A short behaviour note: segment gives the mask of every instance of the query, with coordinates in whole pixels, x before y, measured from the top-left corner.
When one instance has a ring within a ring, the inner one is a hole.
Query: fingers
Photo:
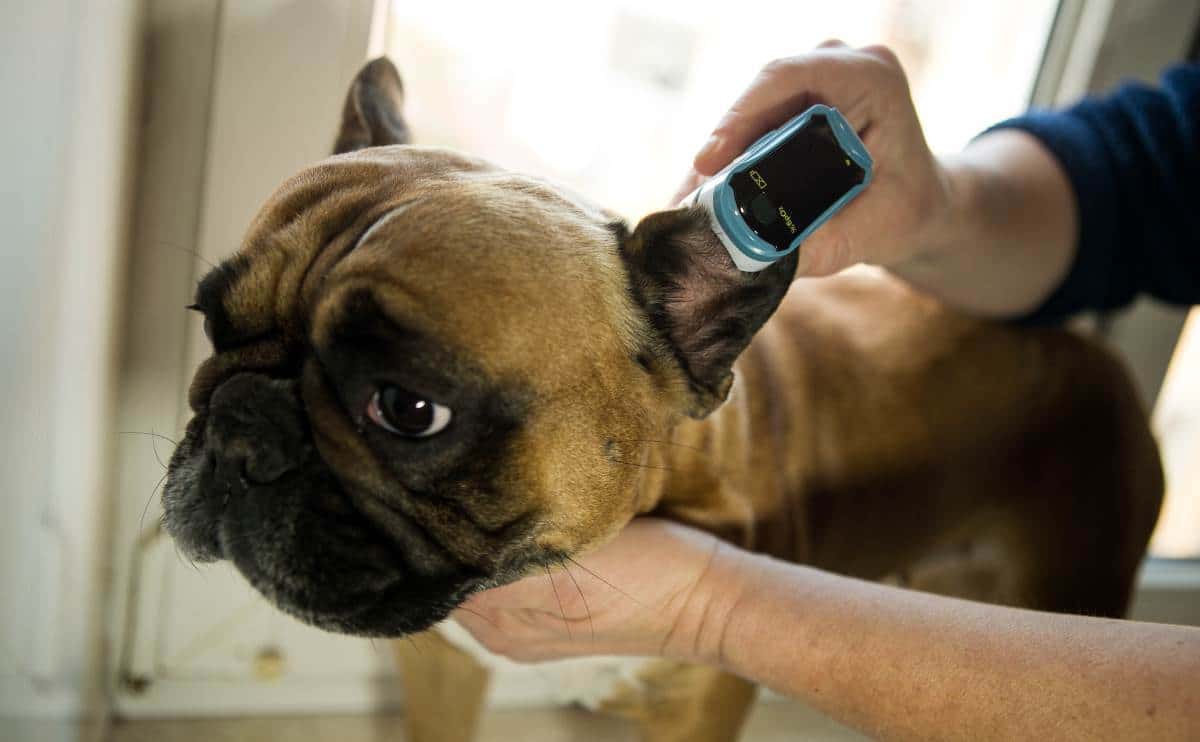
[[[786,121],[789,116],[807,107],[812,101],[812,86],[801,80],[792,79],[797,75],[788,67],[795,67],[792,59],[772,61],[760,71],[749,87],[733,104],[714,129],[709,139],[694,158],[694,170],[705,175],[712,175],[726,165],[764,133]],[[809,73],[813,70],[799,67]]]
[[[465,629],[490,652],[518,662],[534,662],[569,655],[571,647],[569,641],[564,649],[562,641],[555,634],[563,628],[554,629],[519,620],[513,620],[510,613],[502,611],[487,611],[480,606],[472,607],[469,602],[451,613],[451,618]]]
[[[473,595],[449,616],[490,651],[520,662],[531,662],[584,652],[586,648],[575,646],[575,639],[586,627],[586,620],[573,617],[558,606],[554,599],[541,594],[548,587],[543,583],[535,586],[536,580],[528,579]]]
[[[875,161],[875,185],[814,232],[801,247],[797,276],[825,276],[863,261],[888,266],[906,258],[915,250],[929,209],[924,205],[944,202],[947,197],[936,161],[925,142],[902,66],[892,50],[879,45],[854,49],[837,40],[829,40],[810,53],[774,60],[764,67],[714,128],[711,138],[695,157],[694,174],[713,176],[767,132],[818,102],[834,106],[849,120],[872,151]]]
[[[875,46],[854,50],[836,39],[824,43],[811,53],[774,60],[766,65],[720,121],[693,161],[695,170],[704,175],[712,175],[730,162],[759,137],[815,103],[822,102],[838,108],[858,130],[869,128],[878,112],[884,108],[884,100],[895,95],[898,86],[906,92],[907,87],[899,61],[887,47]]]

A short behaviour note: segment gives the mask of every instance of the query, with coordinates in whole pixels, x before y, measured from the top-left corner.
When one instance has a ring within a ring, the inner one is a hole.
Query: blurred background
[[[388,53],[405,77],[408,118],[418,142],[458,147],[513,168],[560,181],[633,219],[666,203],[713,124],[764,63],[837,37],[850,44],[886,43],[898,53],[908,72],[928,139],[937,151],[954,151],[991,123],[1034,106],[1061,105],[1130,77],[1152,80],[1167,63],[1196,55],[1200,0],[863,0],[719,3],[700,0],[483,3],[457,0],[5,0],[0,28],[0,161],[5,164],[0,208],[0,563],[0,739],[395,739],[401,732],[389,717],[364,715],[403,708],[386,646],[310,630],[273,610],[228,568],[187,566],[158,528],[162,466],[185,419],[184,389],[206,346],[197,321],[182,309],[207,265],[231,253],[256,209],[284,176],[329,152],[347,83],[366,58]],[[1184,311],[1143,302],[1117,316],[1084,318],[1079,329],[1105,337],[1125,355],[1154,414],[1168,470],[1169,494],[1134,612],[1147,619],[1200,623],[1200,417],[1200,328]],[[529,666],[496,680],[484,732],[496,739],[598,739],[600,721],[536,710],[551,707],[558,691]],[[854,736],[788,702],[761,703],[746,739],[792,739],[803,724],[817,739]]]

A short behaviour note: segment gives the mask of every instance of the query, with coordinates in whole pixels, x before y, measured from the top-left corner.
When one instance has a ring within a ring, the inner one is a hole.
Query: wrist
[[[924,225],[914,238],[914,244],[909,258],[888,268],[896,275],[921,288],[930,288],[949,272],[948,266],[958,256],[972,230],[971,222],[977,212],[974,206],[980,187],[980,173],[967,157],[956,155],[937,158],[935,164],[938,197],[930,200],[934,203],[924,221]]]
[[[946,186],[947,208],[922,237],[921,249],[912,251],[914,258],[892,268],[894,273],[911,284],[968,313],[991,317],[1021,316],[1035,309],[1061,283],[1071,264],[1077,244],[1076,206],[1070,182],[1055,158],[1034,136],[1018,130],[1001,129],[979,137],[960,153],[941,161],[940,166]]]
[[[767,558],[718,540],[708,564],[681,607],[673,627],[663,645],[661,654],[667,658],[724,667],[727,663],[725,646],[728,628],[733,618],[757,589],[758,577],[763,570],[760,562]]]

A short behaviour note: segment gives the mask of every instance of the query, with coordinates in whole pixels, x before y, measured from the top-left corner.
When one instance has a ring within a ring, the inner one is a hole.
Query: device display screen
[[[748,226],[759,236],[780,251],[787,250],[794,239],[849,190],[864,181],[865,171],[844,152],[824,114],[814,114],[801,129],[750,168],[732,176],[729,181],[737,208]]]

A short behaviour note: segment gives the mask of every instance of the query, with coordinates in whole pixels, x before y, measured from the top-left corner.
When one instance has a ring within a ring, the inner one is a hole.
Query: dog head
[[[186,554],[197,560],[229,559],[269,600],[303,620],[327,629],[357,634],[395,636],[423,629],[441,619],[473,591],[508,582],[602,542],[655,502],[640,478],[647,442],[664,438],[682,416],[703,417],[720,404],[730,388],[732,362],[786,293],[795,256],[759,274],[738,273],[696,210],[672,210],[648,216],[631,232],[616,218],[563,189],[448,150],[407,146],[399,77],[387,60],[376,60],[361,72],[349,92],[335,155],[286,180],[255,217],[238,252],[202,278],[194,298],[214,350],[196,372],[189,394],[194,415],[171,461],[164,495],[165,527]]]

